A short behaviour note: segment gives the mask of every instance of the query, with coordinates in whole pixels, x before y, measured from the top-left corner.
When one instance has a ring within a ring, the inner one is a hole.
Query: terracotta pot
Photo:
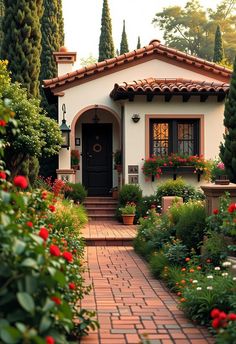
[[[124,214],[126,215],[122,215],[123,223],[125,225],[133,225],[135,214]]]

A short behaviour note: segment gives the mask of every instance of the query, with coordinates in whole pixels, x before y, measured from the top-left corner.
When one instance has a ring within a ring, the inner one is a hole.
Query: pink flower
[[[217,165],[217,169],[218,168],[222,170],[226,169],[225,168],[225,166],[223,162],[219,162]]]
[[[14,177],[13,181],[14,185],[23,189],[26,189],[28,185],[27,178],[26,180],[25,176],[23,176],[19,175],[19,176]]]

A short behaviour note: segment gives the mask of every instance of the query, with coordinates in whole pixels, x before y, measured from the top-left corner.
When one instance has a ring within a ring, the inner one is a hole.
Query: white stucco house
[[[108,195],[111,188],[123,183],[139,183],[145,195],[153,193],[156,187],[156,182],[147,182],[142,172],[143,159],[147,158],[153,154],[168,154],[176,152],[192,155],[203,155],[206,159],[218,156],[220,143],[223,138],[224,128],[223,123],[224,101],[228,91],[231,74],[231,70],[207,61],[176,50],[163,45],[157,40],[153,40],[146,47],[73,71],[73,65],[76,59],[76,54],[62,49],[54,54],[58,67],[58,76],[50,80],[45,80],[43,84],[46,94],[52,101],[58,98],[59,124],[61,124],[63,115],[62,106],[66,106],[66,123],[71,127],[70,144],[69,149],[62,148],[59,154],[59,167],[57,171],[59,178],[65,178],[73,182],[82,182],[87,189],[90,195]],[[122,172],[120,176],[114,168],[114,153],[120,149],[123,156]],[[71,152],[76,149],[81,153],[80,169],[75,171],[71,166]],[[195,177],[187,174],[185,178],[198,183]]]

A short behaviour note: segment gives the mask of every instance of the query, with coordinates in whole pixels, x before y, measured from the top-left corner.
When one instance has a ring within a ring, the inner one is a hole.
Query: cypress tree
[[[62,0],[58,0],[58,4],[57,19],[59,30],[59,47],[64,46],[65,33],[64,32],[64,20],[63,15]]]
[[[108,4],[108,0],[104,0],[103,3],[102,15],[101,22],[101,31],[99,45],[99,57],[98,61],[103,61],[103,60],[111,58],[115,56],[114,45],[112,35],[112,25],[109,8]]]
[[[141,47],[141,45],[140,36],[138,36],[137,49],[140,49]]]
[[[220,26],[218,24],[215,34],[215,40],[214,51],[213,62],[218,63],[222,62],[222,61],[224,58],[224,53],[222,37]]]
[[[126,36],[125,25],[125,20],[123,20],[123,28],[121,41],[120,46],[120,53],[121,55],[129,51],[128,45],[127,34]]]
[[[226,101],[224,115],[224,125],[226,129],[226,132],[224,136],[224,143],[221,143],[220,150],[220,157],[223,162],[225,166],[226,172],[231,182],[236,183],[236,59],[235,57],[233,72],[231,80],[230,88],[228,97]]]
[[[3,27],[4,35],[2,47],[2,55],[3,59],[7,59],[9,62],[9,68],[12,73],[12,79],[21,83],[27,90],[29,95],[37,97],[39,96],[39,80],[40,66],[41,44],[41,38],[40,21],[43,11],[42,0],[5,0],[5,14],[3,22]]]
[[[3,22],[5,11],[4,0],[0,0],[0,54],[1,56],[2,46],[3,38],[4,34],[3,31]]]

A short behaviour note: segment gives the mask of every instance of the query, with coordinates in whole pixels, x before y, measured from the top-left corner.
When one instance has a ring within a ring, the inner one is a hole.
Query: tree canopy
[[[114,45],[112,35],[112,23],[110,15],[110,12],[108,4],[108,0],[104,0],[103,3],[102,15],[101,22],[101,31],[99,45],[99,57],[98,61],[103,61],[103,60],[111,58],[115,56]]]
[[[125,28],[125,20],[123,20],[123,28],[121,40],[120,47],[120,55],[125,53],[129,51],[127,36]]]
[[[235,32],[236,10],[236,0],[222,0],[215,10],[211,9],[205,10],[200,4],[199,0],[188,1],[184,8],[177,6],[172,6],[166,7],[160,12],[155,15],[153,22],[164,34],[163,37],[167,45],[208,60],[213,60],[215,35],[217,25],[220,25],[221,29],[226,59],[232,63],[236,52],[236,39]]]
[[[218,25],[216,30],[215,37],[214,54],[213,58],[213,62],[220,63],[223,61],[224,57],[224,52],[222,38],[220,26]]]

